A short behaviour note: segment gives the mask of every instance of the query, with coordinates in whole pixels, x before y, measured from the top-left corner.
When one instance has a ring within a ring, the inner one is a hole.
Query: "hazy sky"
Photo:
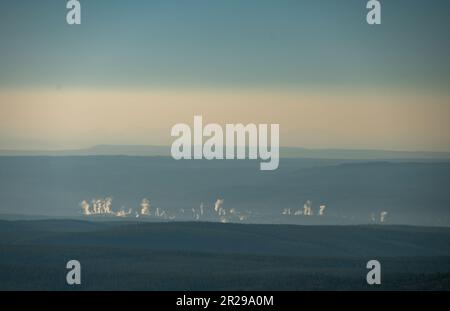
[[[234,122],[281,123],[281,145],[290,146],[428,150],[450,150],[450,42],[448,38],[450,1],[382,0],[382,26],[370,26],[365,23],[365,0],[279,0],[226,0],[156,1],[82,0],[82,25],[70,26],[65,23],[65,0],[22,1],[0,1],[0,149],[43,149],[76,148],[99,144],[170,144],[170,127],[177,122],[191,122],[194,114],[202,114],[207,122],[229,123]]]

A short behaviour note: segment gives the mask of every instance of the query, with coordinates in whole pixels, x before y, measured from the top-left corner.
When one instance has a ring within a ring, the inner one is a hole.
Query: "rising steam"
[[[281,214],[287,216],[313,216],[314,214],[313,205],[311,200],[307,200],[304,204],[302,209],[300,209],[284,208],[281,212]],[[317,215],[320,216],[324,216],[325,214],[326,205],[320,205],[317,211]]]

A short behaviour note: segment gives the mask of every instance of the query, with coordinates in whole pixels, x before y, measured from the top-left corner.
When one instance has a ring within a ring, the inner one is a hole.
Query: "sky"
[[[202,114],[206,122],[225,123],[235,122],[280,123],[281,145],[317,148],[347,148],[450,151],[450,42],[448,38],[450,1],[398,0],[382,1],[382,25],[372,26],[365,24],[365,0],[252,0],[130,1],[108,0],[82,0],[82,25],[67,26],[65,0],[0,1],[0,149],[76,149],[98,144],[171,144],[170,129],[176,122],[192,123],[194,114]]]

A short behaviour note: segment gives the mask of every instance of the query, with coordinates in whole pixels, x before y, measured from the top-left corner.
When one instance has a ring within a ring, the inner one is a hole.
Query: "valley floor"
[[[74,290],[66,282],[66,262],[72,259],[80,261],[82,268],[82,284],[74,289],[85,290],[263,290],[275,291],[280,290],[450,290],[450,228],[440,228],[385,226],[308,226],[258,225],[244,225],[209,223],[98,223],[64,220],[46,221],[0,221],[0,290]],[[382,266],[382,284],[374,287],[366,284],[366,262],[372,259],[378,259]]]

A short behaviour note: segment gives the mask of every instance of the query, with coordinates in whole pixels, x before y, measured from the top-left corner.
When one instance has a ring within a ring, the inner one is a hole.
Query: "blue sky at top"
[[[200,0],[182,1],[160,0],[156,1],[142,0],[82,0],[82,26],[70,26],[65,23],[66,0],[2,1],[0,5],[0,87],[57,86],[103,87],[131,86],[148,87],[245,87],[360,86],[420,87],[447,89],[450,81],[450,43],[448,38],[450,1],[391,0],[382,2],[382,26],[370,26],[365,23],[366,0],[271,0]]]

